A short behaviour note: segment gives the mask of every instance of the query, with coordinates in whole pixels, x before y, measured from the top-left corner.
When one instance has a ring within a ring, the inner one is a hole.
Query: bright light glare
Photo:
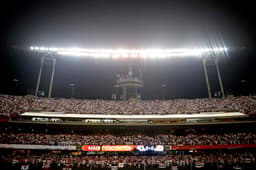
[[[82,57],[106,58],[144,58],[142,59],[151,58],[171,58],[192,57],[201,57],[211,55],[224,55],[228,50],[229,49],[225,47],[217,48],[219,47],[209,48],[190,48],[168,49],[95,49],[73,48],[56,48],[50,47],[52,48],[44,47],[32,46],[31,45],[30,50],[34,51],[45,52],[53,52],[59,55],[75,56]]]

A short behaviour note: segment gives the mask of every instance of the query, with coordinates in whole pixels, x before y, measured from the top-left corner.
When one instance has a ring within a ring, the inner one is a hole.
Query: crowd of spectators
[[[181,155],[171,153],[167,155],[143,156],[132,156],[122,155],[116,156],[112,155],[90,156],[81,155],[79,156],[74,156],[62,154],[57,154],[45,153],[37,156],[33,155],[19,156],[21,155],[6,155],[2,156],[3,160],[15,166],[19,164],[30,164],[30,166],[38,167],[37,169],[48,166],[57,168],[58,167],[63,167],[68,163],[68,167],[79,168],[92,168],[110,168],[114,166],[121,168],[144,168],[146,169],[151,167],[158,168],[184,169],[188,168],[189,169],[195,168],[210,167],[214,167],[217,169],[225,169],[228,167],[232,167],[232,169],[242,169],[247,165],[251,165],[252,168],[255,168],[255,161],[256,155],[252,152],[243,152],[241,153],[203,153],[194,155],[189,154],[185,154]]]
[[[162,100],[152,100],[130,101],[97,100],[75,99],[53,98],[50,99],[46,98],[41,98],[33,96],[22,96],[0,95],[0,113],[13,114],[19,114],[28,111],[38,111],[61,112],[67,113],[88,114],[190,114],[203,112],[226,111],[239,111],[251,115],[256,114],[256,96],[250,96],[228,97],[224,99],[220,98],[214,98],[210,99],[206,98],[198,99],[184,99]]]
[[[88,135],[66,134],[62,134],[54,135],[34,133],[6,133],[4,132],[0,134],[0,143],[5,144],[24,144],[47,145],[70,146],[93,145],[120,145],[124,144],[131,145],[160,145],[158,144],[167,145],[177,146],[184,145],[209,145],[232,144],[256,144],[256,133],[237,133],[215,134],[190,134],[183,136],[179,136],[170,134],[149,136],[143,135],[124,135],[120,136],[108,135]]]

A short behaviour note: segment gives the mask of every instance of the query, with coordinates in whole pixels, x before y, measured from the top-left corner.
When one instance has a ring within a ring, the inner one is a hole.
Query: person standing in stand
[[[25,159],[23,163],[21,163],[21,170],[29,170],[30,166],[28,159]]]
[[[62,169],[63,170],[72,170],[73,166],[72,161],[69,159],[65,159],[64,162]]]
[[[47,161],[43,162],[42,169],[45,170],[50,170],[51,168],[51,160],[45,160]]]

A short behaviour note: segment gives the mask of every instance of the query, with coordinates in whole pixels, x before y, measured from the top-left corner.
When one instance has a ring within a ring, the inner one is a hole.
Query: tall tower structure
[[[128,74],[122,75],[117,75],[117,77],[116,82],[114,87],[118,90],[116,90],[116,95],[119,96],[121,97],[118,97],[122,100],[129,100],[133,99],[138,100],[141,98],[141,94],[139,93],[139,89],[143,87],[143,82],[141,69],[140,72],[140,76],[138,77],[134,76],[134,75],[131,63],[129,65],[129,69]],[[122,92],[118,95],[118,91],[120,91]]]

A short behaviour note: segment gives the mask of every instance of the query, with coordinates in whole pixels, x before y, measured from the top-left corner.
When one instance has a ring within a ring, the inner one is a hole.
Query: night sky
[[[28,50],[30,45],[44,46],[96,48],[179,48],[210,44],[216,41],[223,40],[229,49],[228,55],[221,58],[220,65],[224,87],[227,92],[236,95],[256,94],[256,84],[254,72],[255,56],[255,35],[253,2],[240,1],[194,0],[187,1],[141,0],[115,0],[52,1],[48,0],[40,1],[25,1],[19,2],[11,1],[1,4],[1,38],[0,43],[1,51],[0,74],[1,78],[0,93],[7,94],[25,95],[31,93],[35,89],[41,54],[35,53]],[[116,74],[125,74],[128,70],[128,60],[83,59],[58,56],[53,89],[53,97],[70,97],[71,89],[68,84],[75,83],[75,98],[92,99],[111,99],[111,95],[114,91],[114,82]],[[135,72],[142,68],[144,79],[144,87],[141,92],[143,99],[161,99],[161,84],[166,84],[166,98],[188,98],[207,97],[207,91],[203,72],[202,61],[198,59],[167,59],[165,60],[156,60],[138,61],[133,63]],[[209,66],[209,74],[213,92],[219,91],[216,71],[213,66]],[[45,70],[40,90],[47,90],[47,77],[50,73]],[[13,79],[19,80],[16,89]]]

